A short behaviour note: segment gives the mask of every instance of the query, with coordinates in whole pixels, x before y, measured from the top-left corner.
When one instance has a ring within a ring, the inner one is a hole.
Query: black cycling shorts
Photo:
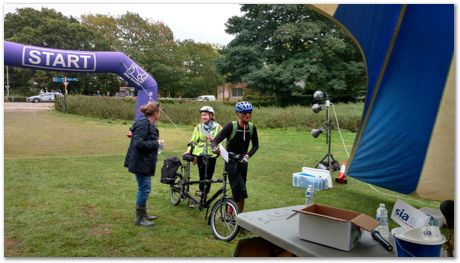
[[[227,171],[230,184],[235,201],[245,200],[248,196],[246,186],[247,175],[248,167],[247,162],[246,164],[230,160],[226,165],[226,171]]]

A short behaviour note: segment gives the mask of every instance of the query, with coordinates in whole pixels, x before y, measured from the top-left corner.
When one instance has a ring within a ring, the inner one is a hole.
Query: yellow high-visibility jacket
[[[193,146],[193,151],[190,153],[193,155],[198,156],[201,154],[208,154],[212,156],[213,158],[217,157],[217,154],[213,153],[212,150],[211,142],[208,142],[207,137],[208,133],[201,122],[194,129],[191,139],[191,142]],[[209,130],[209,134],[214,138],[216,137],[218,133],[222,130],[222,126],[216,122],[214,122],[212,126]],[[189,149],[187,150],[190,150],[190,146]]]

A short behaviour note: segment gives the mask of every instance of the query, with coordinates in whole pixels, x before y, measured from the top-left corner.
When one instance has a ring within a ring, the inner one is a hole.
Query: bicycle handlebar
[[[229,159],[230,159],[234,161],[241,162],[243,159],[243,155],[241,154],[236,154],[232,152],[228,152]]]

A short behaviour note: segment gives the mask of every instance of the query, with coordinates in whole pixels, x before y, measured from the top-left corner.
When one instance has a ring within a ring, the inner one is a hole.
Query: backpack
[[[164,184],[170,184],[174,183],[176,176],[178,168],[182,165],[181,161],[176,157],[169,157],[164,160],[163,168],[162,166],[161,173],[161,177],[160,182]]]
[[[233,121],[232,123],[233,127],[232,132],[228,140],[227,141],[227,142],[233,139],[236,134],[237,128],[238,126],[237,121]],[[249,133],[251,139],[252,137],[254,124],[251,122],[247,123],[249,124]]]

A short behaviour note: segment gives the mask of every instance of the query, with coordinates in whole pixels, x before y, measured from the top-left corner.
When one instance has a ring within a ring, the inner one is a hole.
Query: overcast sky
[[[15,11],[18,8],[31,7],[39,10],[43,7],[52,8],[66,16],[73,16],[77,18],[85,14],[100,14],[116,16],[122,15],[128,11],[139,14],[141,17],[164,22],[172,31],[176,40],[192,39],[198,42],[204,42],[225,45],[229,43],[234,37],[225,33],[225,24],[230,16],[241,15],[239,4],[214,4],[210,3],[204,4],[160,4],[156,3],[152,4],[143,3],[131,4],[93,4],[89,3],[71,4],[55,4],[57,3],[41,4],[32,3],[28,4],[10,3],[4,3],[4,14]]]

